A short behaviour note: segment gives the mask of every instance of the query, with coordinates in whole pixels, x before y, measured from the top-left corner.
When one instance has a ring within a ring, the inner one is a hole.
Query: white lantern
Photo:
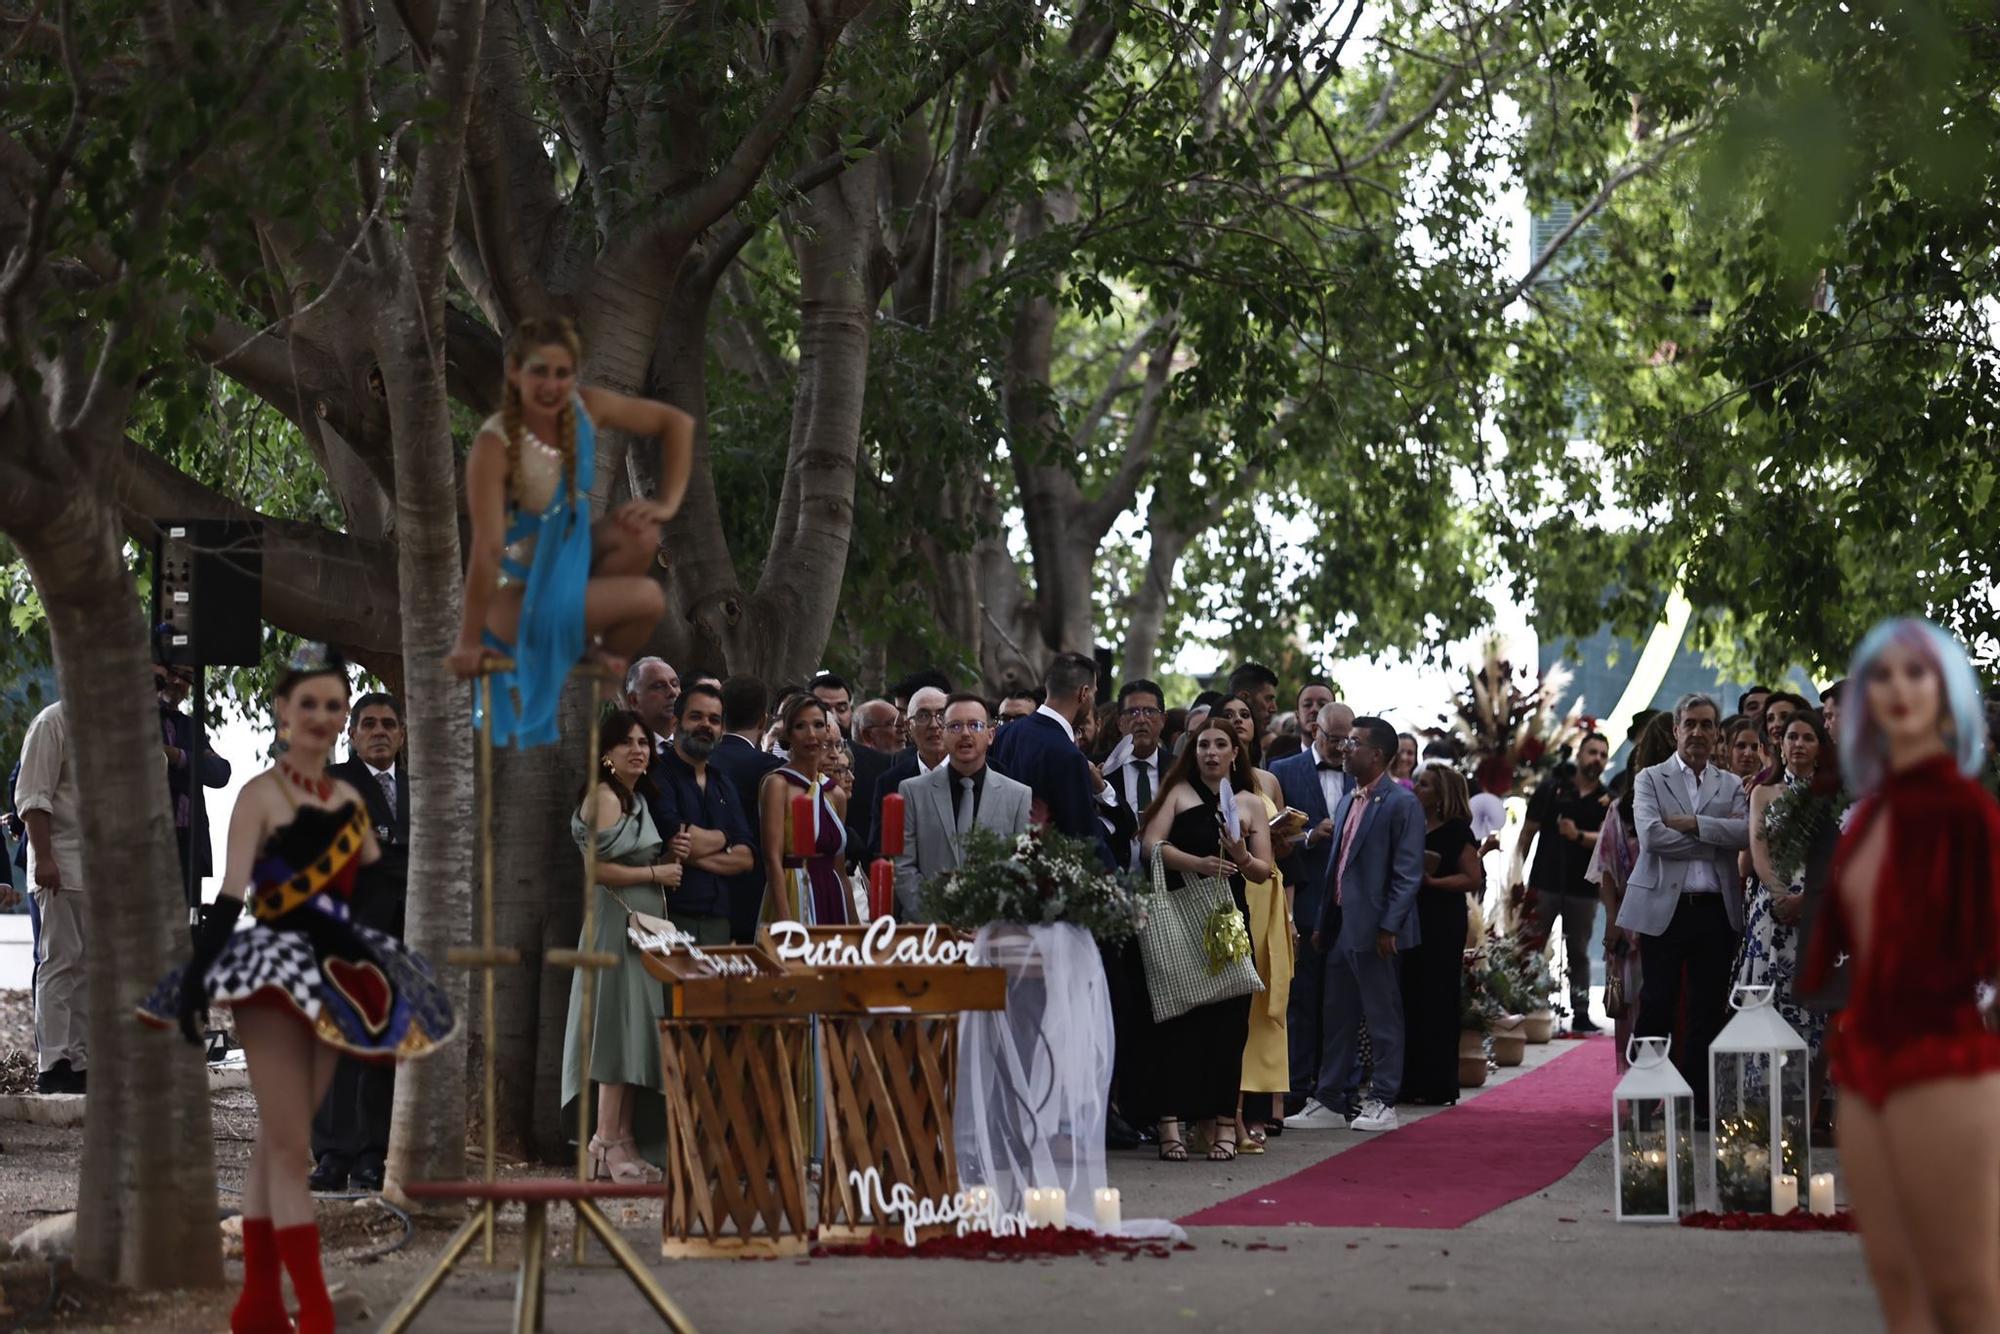
[[[1810,1180],[1808,1091],[1810,1059],[1806,1042],[1776,1011],[1772,986],[1736,986],[1730,999],[1736,1013],[1710,1046],[1709,1065],[1713,1151],[1710,1164],[1716,1207],[1723,1212],[1772,1213],[1775,1178],[1786,1174],[1798,1181]]]
[[[1629,1068],[1614,1089],[1614,1122],[1615,1218],[1619,1221],[1674,1222],[1693,1209],[1695,1192],[1692,1090],[1669,1058],[1671,1038],[1635,1036],[1628,1044]]]

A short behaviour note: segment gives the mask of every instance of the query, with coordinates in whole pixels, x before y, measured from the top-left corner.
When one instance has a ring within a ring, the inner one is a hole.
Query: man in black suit
[[[866,860],[880,856],[881,800],[889,794],[898,793],[902,782],[928,773],[947,761],[947,736],[943,722],[950,692],[933,684],[915,688],[909,697],[908,721],[912,745],[895,755],[881,774],[876,789],[869,802],[868,831],[864,850]]]
[[[757,830],[760,824],[759,795],[763,778],[783,764],[759,745],[769,722],[769,691],[762,681],[752,676],[732,676],[722,683],[721,694],[724,731],[708,761],[710,767],[727,778],[736,795],[746,828]],[[750,872],[729,878],[731,935],[733,940],[747,944],[754,938],[765,887],[763,872],[755,867]]]
[[[409,841],[409,804],[405,768],[401,759],[405,730],[401,703],[391,694],[370,692],[356,701],[349,718],[350,759],[328,767],[328,775],[346,780],[363,797],[383,855],[374,865],[361,868],[350,902],[352,921],[400,939],[404,933]],[[394,1082],[394,1067],[341,1057],[326,1096],[313,1121],[311,1138],[316,1165],[309,1181],[314,1191],[380,1190],[389,1138]]]
[[[900,737],[901,716],[893,703],[882,699],[869,699],[854,708],[852,740],[853,785],[848,807],[847,821],[850,838],[850,862],[859,863],[865,854],[868,835],[878,799],[883,790],[881,780],[903,746]]]
[[[1045,679],[1045,703],[1033,714],[1002,727],[989,754],[989,763],[998,771],[1028,785],[1035,797],[1037,821],[1094,846],[1107,869],[1116,869],[1100,818],[1099,793],[1107,789],[1076,742],[1076,728],[1095,706],[1098,666],[1090,657],[1066,652],[1052,661]]]
[[[193,719],[181,710],[193,687],[192,669],[165,664],[163,646],[156,653],[153,670],[161,724],[161,739],[167,766],[170,802],[174,814],[178,855],[185,899],[191,907],[200,901],[198,886],[200,879],[213,873],[212,849],[203,788],[225,788],[231,776],[231,765],[204,742],[199,755],[194,754]]]

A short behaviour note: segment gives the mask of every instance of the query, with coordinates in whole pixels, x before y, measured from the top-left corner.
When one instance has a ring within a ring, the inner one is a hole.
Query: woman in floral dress
[[[1795,1002],[1792,985],[1799,966],[1800,920],[1803,904],[1804,852],[1816,827],[1837,817],[1832,798],[1834,751],[1817,711],[1795,712],[1781,731],[1780,778],[1754,789],[1749,810],[1750,852],[1757,884],[1748,912],[1735,977],[1737,985],[1771,985],[1781,1015],[1807,1042],[1817,1063],[1825,1030],[1825,1016]]]

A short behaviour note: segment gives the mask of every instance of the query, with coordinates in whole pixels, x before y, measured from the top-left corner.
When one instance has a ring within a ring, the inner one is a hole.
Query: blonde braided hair
[[[505,354],[508,367],[518,372],[534,349],[547,346],[560,346],[570,353],[574,367],[580,370],[583,348],[572,322],[561,316],[529,316],[520,321],[509,336]],[[512,378],[503,383],[502,426],[507,453],[509,493],[517,507],[522,502],[521,443],[525,428],[522,398],[518,385]],[[558,409],[556,447],[562,459],[564,479],[572,506],[578,503],[576,471],[577,463],[577,427],[573,395]]]

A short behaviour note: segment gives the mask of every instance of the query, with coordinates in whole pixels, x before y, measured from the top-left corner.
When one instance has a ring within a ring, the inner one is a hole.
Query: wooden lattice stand
[[[667,1099],[668,1145],[661,1253],[670,1258],[750,1258],[804,1254],[811,1243],[806,1171],[807,1133],[801,1114],[797,1073],[804,1065],[812,1012],[836,994],[816,976],[789,974],[761,948],[746,946],[647,952],[644,965],[667,985],[672,1016],[661,1023],[661,1052]]]
[[[861,1196],[850,1174],[876,1168],[885,1194],[906,1183],[919,1199],[946,1200],[960,1191],[953,1122],[959,1012],[1004,1008],[1006,979],[1000,969],[911,960],[963,952],[967,937],[920,926],[876,928],[835,926],[806,928],[811,960],[791,966],[810,970],[838,993],[820,1011],[818,1066],[826,1140],[826,1164],[820,1192],[819,1237],[832,1241],[904,1237],[901,1218],[876,1216],[874,1198]],[[828,945],[842,961],[827,963]],[[944,1229],[926,1229],[919,1237],[941,1234]]]

